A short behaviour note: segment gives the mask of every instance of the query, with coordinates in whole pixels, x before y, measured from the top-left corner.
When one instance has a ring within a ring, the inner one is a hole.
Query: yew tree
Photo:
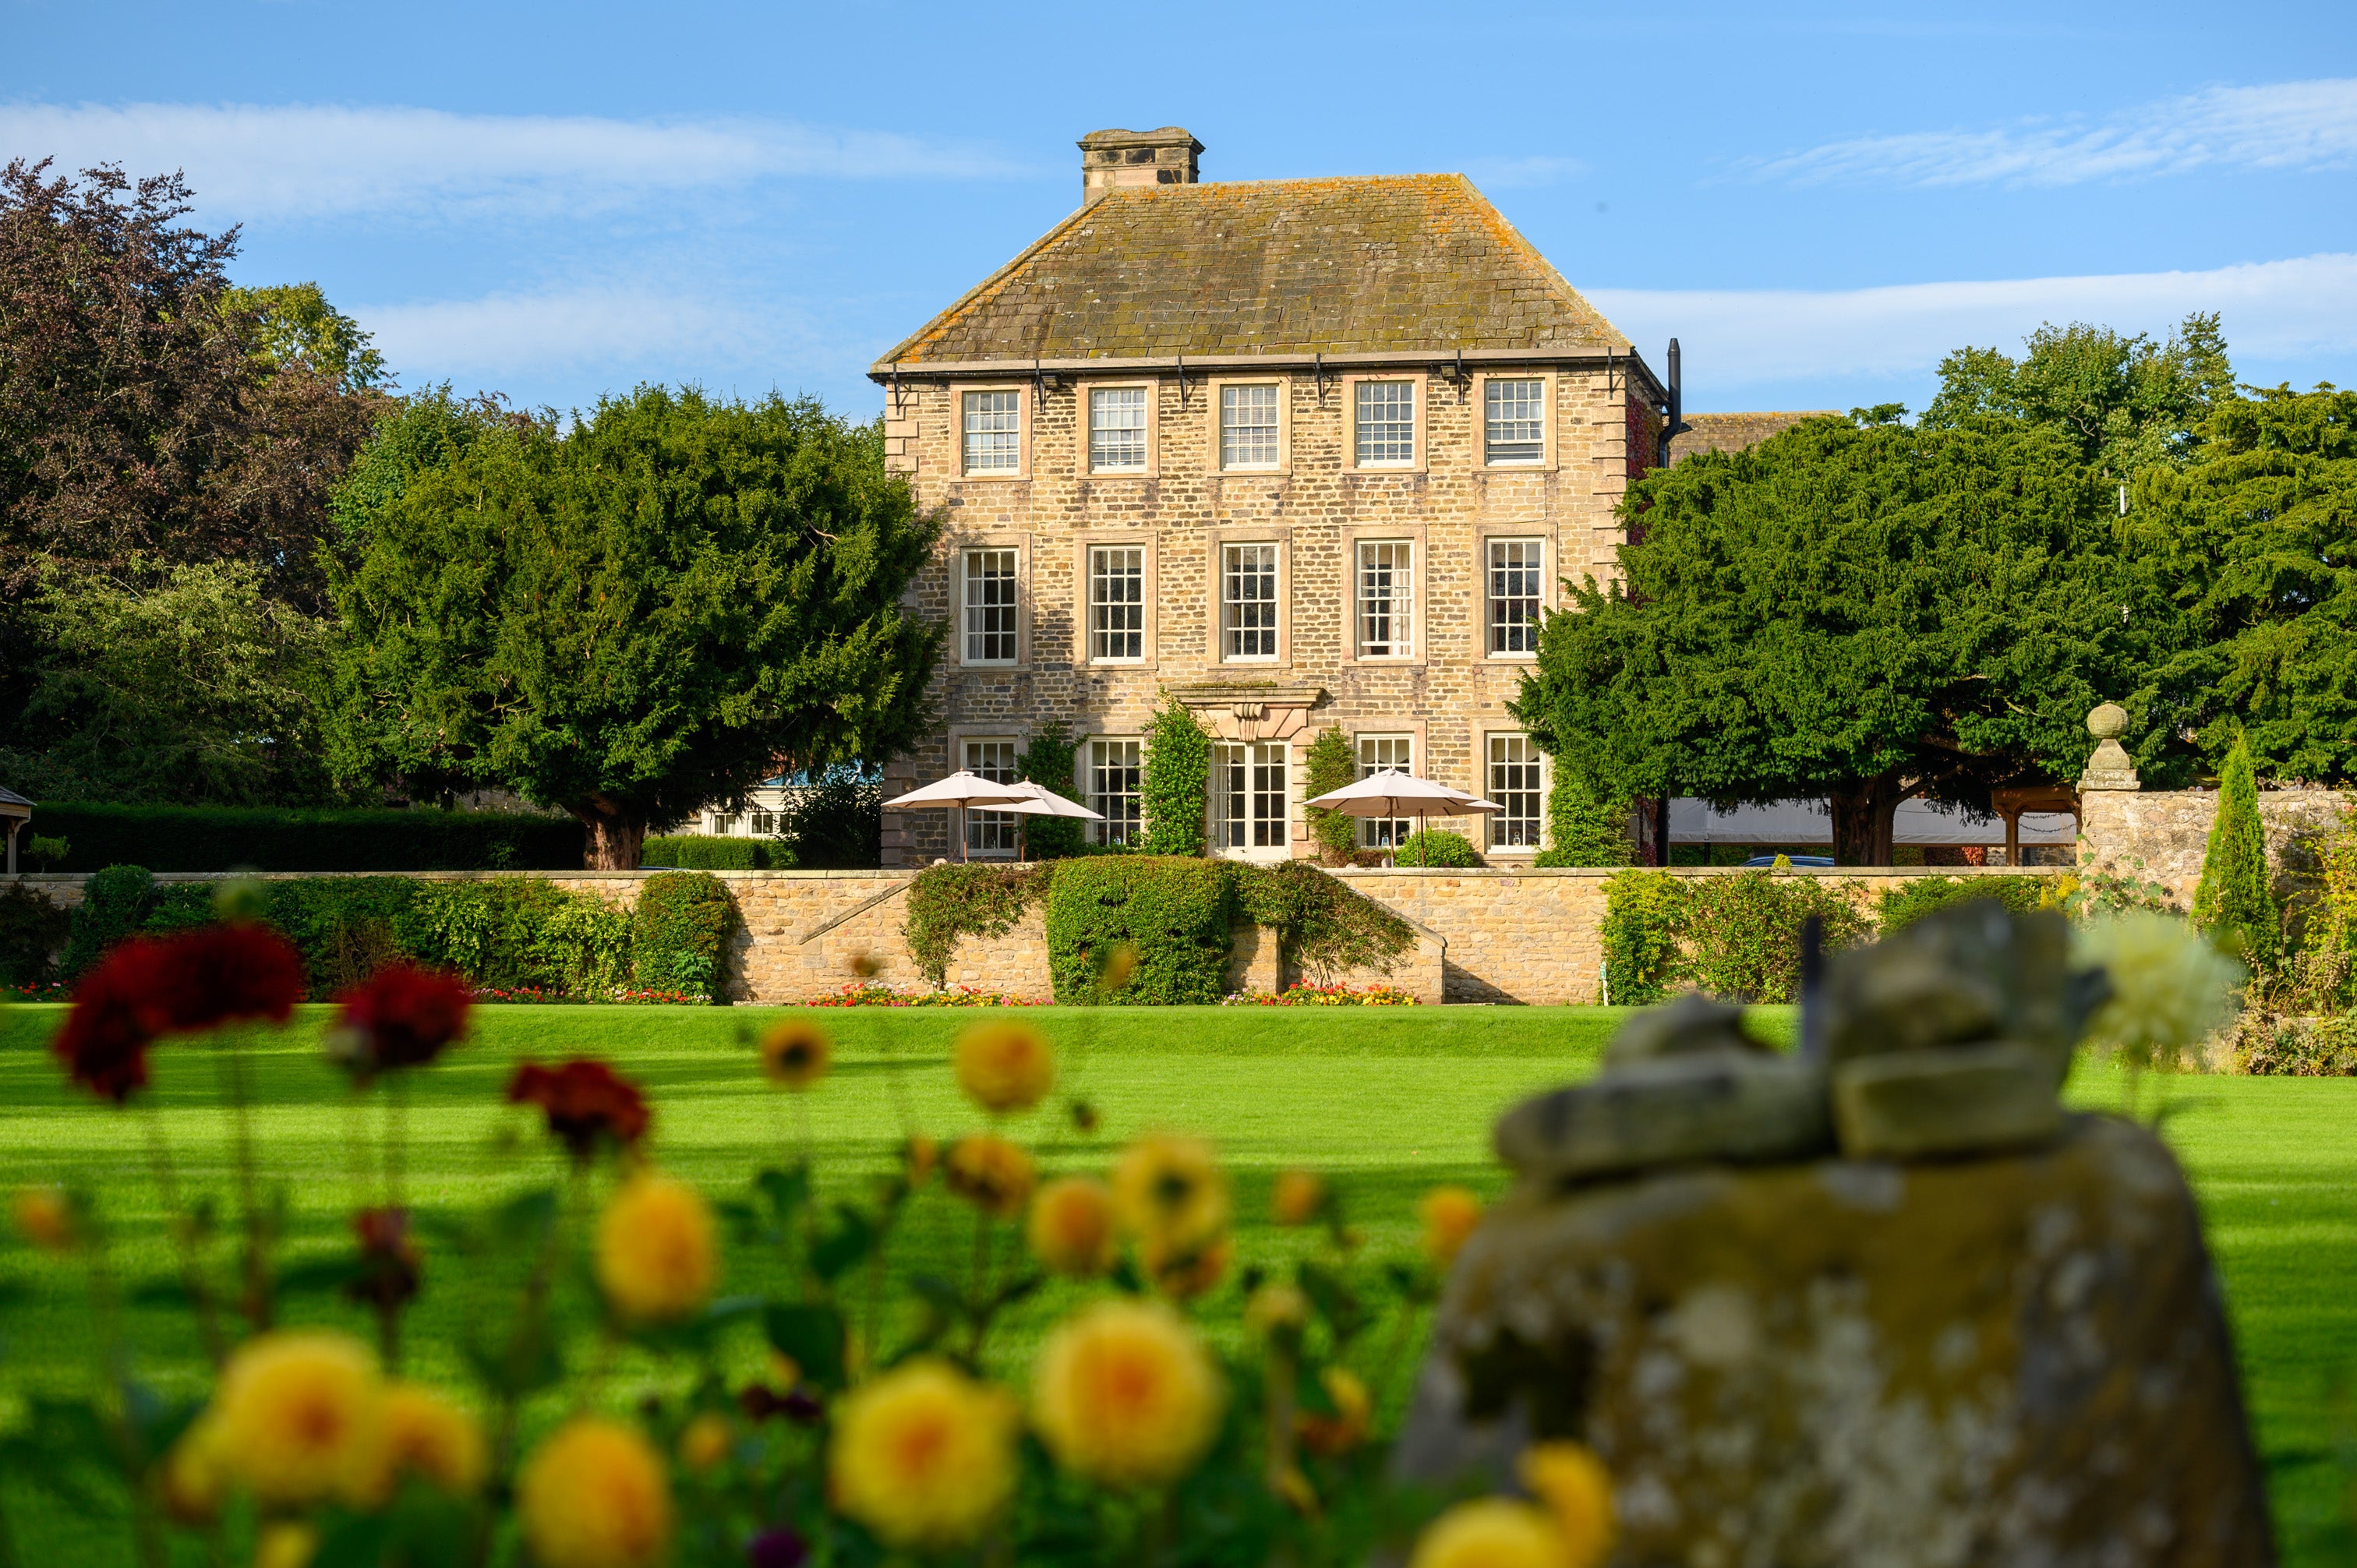
[[[2075,777],[2093,745],[2083,717],[2100,699],[2132,691],[2174,620],[2146,564],[2148,551],[2117,529],[2112,490],[2050,427],[1981,415],[1934,431],[1877,414],[1809,421],[1744,453],[1698,455],[1646,476],[1624,501],[1624,516],[1642,530],[1620,553],[1623,582],[1570,585],[1570,607],[1545,618],[1537,669],[1526,678],[1514,709],[1564,770],[1601,798],[1683,793],[1730,803],[1830,797],[1837,858],[1847,864],[1889,865],[1895,808],[1908,798],[1985,809],[1993,787]]]
[[[900,603],[934,540],[902,479],[885,470],[879,428],[831,417],[813,400],[718,403],[697,392],[643,388],[628,399],[607,400],[566,428],[428,398],[380,438],[392,449],[362,455],[339,512],[346,533],[332,585],[348,632],[337,668],[333,760],[347,774],[497,783],[576,815],[587,828],[591,868],[634,867],[647,827],[742,793],[766,776],[893,754],[915,737],[940,634]]]

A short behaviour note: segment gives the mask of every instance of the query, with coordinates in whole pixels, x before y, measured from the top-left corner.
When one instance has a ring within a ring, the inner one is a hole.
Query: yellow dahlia
[[[764,1072],[775,1084],[797,1092],[807,1090],[825,1075],[831,1061],[831,1045],[825,1031],[807,1019],[789,1018],[772,1026],[760,1039],[760,1055]]]
[[[18,1190],[11,1200],[11,1217],[16,1229],[28,1242],[50,1253],[63,1253],[70,1249],[75,1239],[70,1205],[64,1193],[52,1187],[34,1187]]]
[[[911,1188],[923,1186],[939,1162],[940,1151],[938,1142],[929,1134],[912,1133],[904,1143],[902,1155],[909,1183]]]
[[[1308,1326],[1310,1309],[1308,1298],[1296,1285],[1271,1282],[1254,1291],[1246,1303],[1244,1316],[1246,1326],[1260,1334],[1298,1333]]]
[[[675,1322],[700,1311],[713,1291],[720,1267],[711,1211],[694,1189],[674,1179],[651,1175],[631,1178],[614,1195],[601,1216],[596,1231],[596,1275],[606,1298],[624,1319],[645,1323]]]
[[[1113,1196],[1103,1183],[1089,1176],[1060,1178],[1041,1187],[1032,1201],[1027,1237],[1032,1253],[1049,1272],[1073,1278],[1088,1278],[1103,1274],[1114,1265],[1116,1239]]]
[[[1305,1170],[1287,1170],[1278,1176],[1272,1192],[1272,1216],[1277,1224],[1286,1226],[1299,1226],[1310,1223],[1324,1210],[1328,1198],[1328,1190],[1322,1179],[1315,1174]]]
[[[1348,1452],[1365,1439],[1372,1426],[1372,1400],[1363,1382],[1351,1369],[1330,1365],[1320,1371],[1319,1383],[1336,1409],[1332,1416],[1303,1412],[1297,1417],[1297,1431],[1305,1447],[1318,1455],[1334,1455]]]
[[[1029,1155],[1011,1143],[991,1134],[974,1134],[960,1139],[951,1146],[944,1166],[944,1180],[952,1193],[974,1204],[995,1219],[1014,1219],[1022,1214],[1036,1183],[1036,1168]]]
[[[218,1418],[209,1410],[186,1430],[165,1456],[160,1477],[163,1499],[169,1516],[184,1525],[198,1526],[208,1524],[217,1518],[228,1483],[220,1455]]]
[[[893,1548],[939,1551],[966,1545],[982,1533],[1012,1496],[1017,1472],[1015,1439],[1019,1415],[1007,1395],[939,1361],[921,1359],[905,1364],[865,1385],[842,1402],[829,1451],[829,1477],[835,1505]]]
[[[1544,1510],[1523,1502],[1496,1497],[1458,1504],[1443,1514],[1422,1532],[1410,1560],[1409,1568],[1566,1568],[1565,1542],[1552,1518]]]
[[[1230,1216],[1229,1193],[1209,1144],[1200,1140],[1161,1133],[1149,1133],[1136,1140],[1124,1155],[1115,1171],[1115,1191],[1125,1223],[1139,1237],[1181,1247],[1207,1242],[1225,1229]]]
[[[386,1389],[382,1404],[387,1494],[404,1475],[416,1475],[450,1496],[470,1496],[481,1487],[488,1467],[488,1452],[482,1431],[474,1417],[443,1394],[416,1383],[393,1382]]]
[[[1461,1187],[1445,1186],[1433,1188],[1419,1202],[1418,1212],[1425,1227],[1422,1242],[1425,1252],[1438,1268],[1448,1269],[1478,1224],[1482,1211],[1480,1201],[1471,1191]]]
[[[1566,1568],[1598,1568],[1610,1554],[1618,1530],[1611,1476],[1598,1456],[1586,1445],[1566,1440],[1536,1444],[1524,1451],[1518,1466],[1523,1486],[1550,1513],[1566,1546]]]
[[[1178,1301],[1189,1301],[1215,1288],[1224,1277],[1232,1251],[1232,1239],[1223,1233],[1203,1240],[1183,1242],[1168,1236],[1149,1236],[1141,1246],[1140,1262],[1143,1271],[1158,1292]]]
[[[382,1470],[382,1385],[371,1353],[356,1338],[330,1331],[290,1330],[261,1335],[240,1347],[224,1368],[213,1402],[214,1453],[227,1476],[269,1506],[304,1507],[332,1499],[363,1502],[371,1493]]]
[[[560,1427],[526,1459],[517,1479],[516,1511],[537,1568],[650,1568],[662,1558],[673,1530],[673,1505],[665,1467],[656,1450],[636,1429],[608,1418],[579,1415]]]
[[[257,1532],[253,1561],[254,1568],[308,1568],[318,1550],[320,1536],[317,1527],[307,1521],[280,1520],[264,1523]]]
[[[966,1030],[958,1039],[954,1052],[954,1070],[960,1089],[972,1101],[994,1115],[1032,1109],[1047,1095],[1053,1082],[1053,1065],[1049,1048],[1039,1030],[1028,1023],[1012,1019],[981,1023]]]
[[[682,1432],[678,1444],[678,1455],[682,1464],[688,1469],[701,1472],[712,1469],[726,1458],[732,1444],[732,1434],[727,1418],[716,1412],[707,1411],[696,1414]]]
[[[1101,1302],[1062,1323],[1051,1335],[1035,1367],[1033,1419],[1046,1444],[1063,1468],[1116,1488],[1160,1486],[1180,1479],[1199,1462],[1217,1433],[1225,1394],[1212,1360],[1194,1330],[1165,1305],[1124,1300]]]

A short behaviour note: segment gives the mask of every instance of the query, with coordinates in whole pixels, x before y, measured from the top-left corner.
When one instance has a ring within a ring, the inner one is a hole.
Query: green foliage
[[[111,864],[144,865],[161,872],[220,872],[236,869],[307,872],[573,869],[581,865],[582,828],[570,819],[511,812],[447,811],[425,807],[374,810],[164,807],[42,802],[37,820],[70,836],[70,853],[62,856],[61,870],[88,870]]]
[[[881,820],[883,791],[880,781],[864,782],[849,770],[833,770],[817,784],[788,791],[779,832],[780,853],[772,864],[803,869],[876,869],[881,865]]]
[[[771,845],[766,839],[723,835],[684,834],[648,837],[641,844],[642,865],[713,871],[770,869],[773,863]]]
[[[1046,930],[1054,993],[1059,1002],[1166,1005],[1217,1003],[1223,997],[1236,899],[1232,869],[1224,863],[1187,856],[1145,855],[1086,857],[1057,866],[1048,896]],[[1135,949],[1137,965],[1125,988],[1101,995],[1096,973],[1103,953],[1125,943]]]
[[[1682,881],[1664,871],[1631,869],[1620,872],[1604,883],[1607,905],[1599,936],[1604,972],[1601,1001],[1619,1005],[1646,1005],[1666,999],[1679,984],[1676,925],[1683,901]]]
[[[2104,692],[2131,691],[2175,623],[2144,544],[2115,535],[2112,495],[2052,429],[1982,418],[1932,431],[1825,419],[1808,421],[1743,453],[1700,453],[1631,486],[1622,514],[1640,540],[1619,552],[1625,581],[1573,586],[1571,607],[1545,618],[1538,660],[1512,707],[1566,773],[1600,795],[1690,794],[1727,802],[1831,797],[1838,856],[1852,863],[1889,864],[1893,811],[1910,790],[1967,805],[2026,774],[2075,777],[2092,746],[2083,718]]]
[[[28,986],[46,984],[58,978],[59,953],[72,929],[70,912],[57,904],[47,892],[17,883],[0,890],[0,985]]]
[[[82,902],[72,910],[69,943],[62,964],[65,979],[74,981],[108,949],[143,927],[155,904],[156,892],[152,874],[145,867],[134,865],[111,865],[92,875],[84,885]]]
[[[738,922],[738,912],[725,883],[707,873],[683,871],[657,874],[644,880],[631,915],[631,964],[637,983],[646,988],[699,994],[721,1002],[719,978],[728,940]]]
[[[2250,746],[2239,738],[2221,771],[2218,804],[2191,908],[2192,919],[2222,948],[2256,964],[2272,961],[2279,946],[2281,925],[2266,857],[2265,832],[2258,810]]]
[[[2255,1010],[2238,1018],[2232,1048],[2236,1071],[2255,1076],[2357,1077],[2357,1013],[2346,1012],[2317,1019],[2286,1017]]]
[[[1548,843],[1534,859],[1538,867],[1609,867],[1631,865],[1632,850],[1629,832],[1630,800],[1602,798],[1577,775],[1558,768],[1547,796]]]
[[[388,379],[382,355],[371,346],[371,335],[331,305],[316,282],[250,288],[233,286],[222,291],[220,306],[224,317],[245,317],[250,324],[253,355],[274,371],[299,366],[350,392],[381,385]]]
[[[904,937],[919,970],[937,987],[945,983],[947,967],[961,936],[997,937],[1007,933],[1030,904],[1045,895],[1049,873],[1043,867],[945,863],[926,868],[911,881],[908,894]]]
[[[1394,865],[1403,867],[1465,868],[1480,867],[1487,863],[1466,836],[1449,830],[1426,828],[1415,832],[1400,841],[1394,851]]]
[[[62,866],[70,855],[71,843],[65,837],[31,834],[25,839],[21,846],[21,854],[24,860],[32,869],[38,871],[55,870]]]
[[[2063,328],[2046,324],[2026,340],[2027,352],[2018,360],[1995,349],[1961,349],[1941,362],[1942,388],[1922,417],[1926,428],[1953,427],[1989,414],[2030,423],[2061,432],[2081,461],[2115,482],[2147,468],[2184,461],[2193,453],[2197,433],[2216,406],[2233,399],[2233,376],[2216,314],[2190,314],[2164,344],[2079,322]]]
[[[344,778],[467,778],[501,783],[572,811],[592,829],[595,865],[634,865],[646,822],[678,820],[710,800],[734,798],[772,773],[889,755],[919,734],[941,631],[903,607],[901,593],[929,558],[936,528],[917,516],[906,481],[884,469],[880,425],[847,424],[810,401],[735,403],[647,386],[565,428],[495,424],[444,407],[436,428],[388,433],[401,449],[356,474],[339,517],[355,547],[331,584],[349,632],[336,661],[330,758]]]
[[[1285,958],[1323,985],[1346,970],[1367,968],[1388,973],[1394,961],[1415,948],[1414,929],[1394,913],[1304,861],[1288,860],[1274,866],[1239,865],[1233,867],[1238,905],[1253,921],[1275,930]]]
[[[1199,855],[1203,853],[1211,757],[1211,737],[1189,708],[1173,699],[1154,713],[1146,727],[1142,758],[1140,851],[1149,855]]]
[[[1017,759],[1017,779],[1038,784],[1068,799],[1086,803],[1075,780],[1076,747],[1061,725],[1045,725]],[[1084,823],[1081,819],[1028,816],[1023,820],[1025,851],[1031,860],[1049,860],[1068,857],[1079,853],[1085,838]]]
[[[1338,725],[1321,729],[1307,749],[1304,799],[1312,799],[1352,783],[1358,775],[1358,758],[1351,739]],[[1318,845],[1321,857],[1329,864],[1348,864],[1356,857],[1359,821],[1339,811],[1311,807],[1306,809],[1310,839]]]
[[[1755,869],[1709,876],[1680,877],[1663,871],[1625,870],[1609,880],[1602,942],[1611,1000],[1616,1004],[1643,1004],[1691,987],[1713,995],[1755,1003],[1790,1002],[1797,995],[1801,941],[1804,924],[1813,916],[1823,921],[1824,944],[1829,951],[1864,939],[1869,929],[1842,886],[1833,880]]]
[[[1992,898],[2017,913],[2060,907],[2077,879],[2067,875],[2034,876],[1908,877],[1884,888],[1878,898],[1876,920],[1877,933],[1886,936],[1902,929],[1935,910],[1975,898]]]

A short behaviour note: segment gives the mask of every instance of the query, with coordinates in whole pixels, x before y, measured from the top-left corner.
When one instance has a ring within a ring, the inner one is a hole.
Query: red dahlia
[[[651,1114],[640,1091],[600,1062],[577,1058],[552,1069],[531,1063],[520,1065],[508,1086],[505,1098],[511,1103],[537,1105],[544,1110],[549,1133],[564,1141],[576,1158],[585,1160],[594,1154],[601,1139],[627,1146],[635,1144],[647,1129]]]
[[[283,1024],[306,991],[306,977],[300,955],[285,938],[265,925],[235,923],[197,927],[170,937],[163,945],[165,1003],[170,1019],[169,1032],[203,1032],[232,1021],[256,1018]]]
[[[346,1044],[339,1058],[363,1081],[384,1070],[425,1065],[466,1034],[473,998],[470,985],[458,975],[399,961],[379,970],[362,984],[342,993],[335,1036]]]
[[[79,982],[72,995],[72,1010],[52,1043],[53,1053],[65,1063],[71,1078],[101,1096],[120,1102],[148,1082],[146,1047],[172,1024],[166,1000],[169,989],[164,943],[135,938],[113,948]]]

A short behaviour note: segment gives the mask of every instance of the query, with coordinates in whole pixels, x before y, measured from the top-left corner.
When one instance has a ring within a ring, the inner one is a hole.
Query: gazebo
[[[6,875],[15,875],[18,870],[18,854],[17,840],[20,829],[30,820],[34,808],[34,802],[4,787],[0,787],[0,823],[5,825],[6,836],[5,868]]]

